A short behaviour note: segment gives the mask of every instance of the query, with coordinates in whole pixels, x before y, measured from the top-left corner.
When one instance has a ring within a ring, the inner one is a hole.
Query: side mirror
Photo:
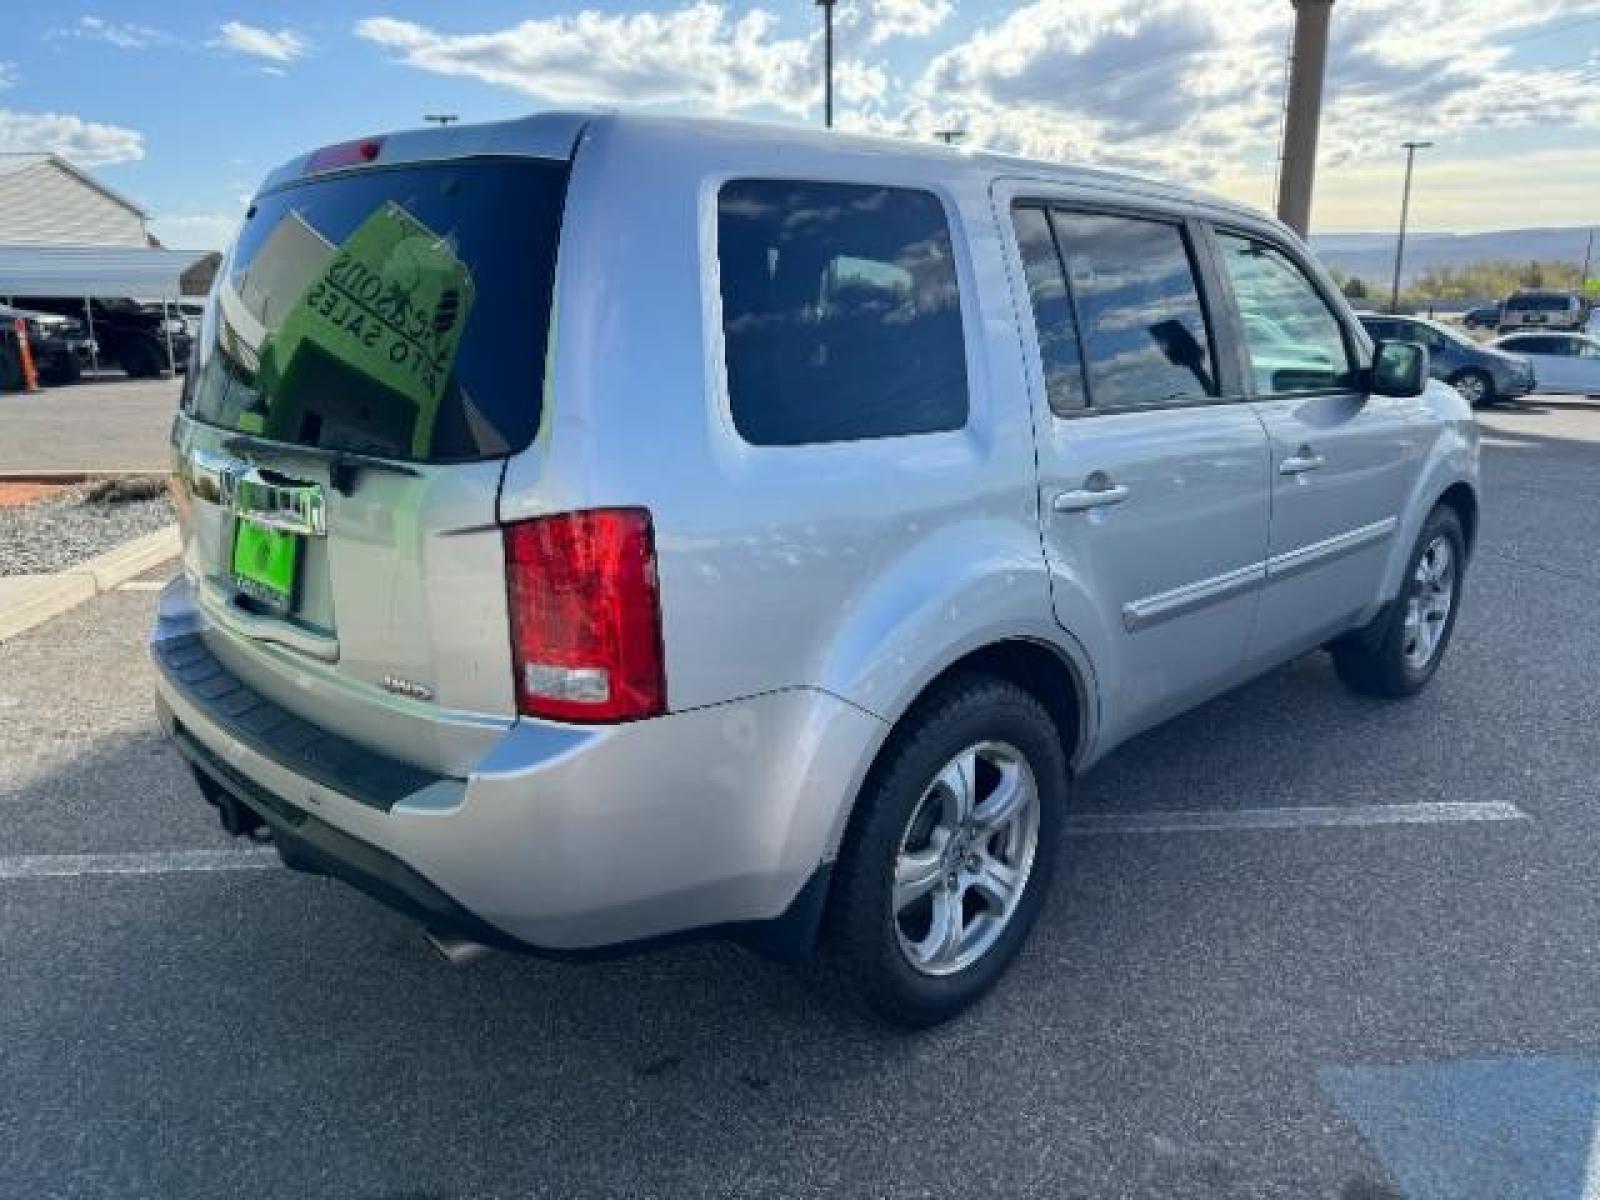
[[[1412,397],[1421,395],[1426,387],[1430,368],[1428,350],[1423,346],[1413,342],[1380,340],[1376,344],[1370,378],[1370,393],[1377,395],[1395,397]]]

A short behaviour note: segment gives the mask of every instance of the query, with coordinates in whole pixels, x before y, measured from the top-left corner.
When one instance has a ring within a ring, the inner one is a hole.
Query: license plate
[[[284,614],[290,611],[294,603],[302,535],[241,520],[237,522],[232,558],[232,576],[235,588],[241,593],[273,613]]]

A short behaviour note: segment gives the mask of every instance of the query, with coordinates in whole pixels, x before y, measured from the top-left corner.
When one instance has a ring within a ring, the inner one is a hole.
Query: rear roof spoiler
[[[599,114],[594,112],[548,112],[509,121],[406,130],[356,140],[381,142],[382,150],[378,165],[435,161],[478,156],[515,156],[565,160],[571,159],[585,127]],[[309,169],[314,158],[325,148],[317,148],[283,163],[269,174],[259,189],[262,193],[318,172]]]

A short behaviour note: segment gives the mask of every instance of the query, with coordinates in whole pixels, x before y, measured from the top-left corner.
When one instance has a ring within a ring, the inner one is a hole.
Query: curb
[[[179,553],[180,544],[176,525],[169,526],[134,539],[65,571],[36,577],[36,585],[19,588],[20,598],[0,609],[0,643],[8,640],[85,602],[174,557]]]
[[[69,470],[0,470],[0,483],[24,483],[74,485],[114,477],[165,477],[170,471],[144,468]]]

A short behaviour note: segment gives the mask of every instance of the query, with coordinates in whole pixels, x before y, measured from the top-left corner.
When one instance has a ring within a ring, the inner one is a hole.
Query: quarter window
[[[1076,312],[1088,374],[1090,402],[1096,410],[1192,402],[1219,394],[1209,332],[1199,298],[1193,263],[1181,227],[1161,221],[1053,210],[1051,218]]]
[[[1355,387],[1357,382],[1340,322],[1300,268],[1276,248],[1257,240],[1230,234],[1219,234],[1218,244],[1240,313],[1255,393],[1267,395]]]
[[[718,198],[718,251],[729,396],[735,426],[747,441],[765,446],[822,443],[960,429],[968,418],[968,387],[957,278],[947,218],[937,197],[925,191],[880,186],[775,180],[735,180],[723,185]]]
[[[1038,207],[1018,207],[1012,215],[1025,271],[1037,333],[1047,396],[1052,410],[1058,413],[1078,411],[1087,406],[1077,329],[1063,270],[1045,210]]]

